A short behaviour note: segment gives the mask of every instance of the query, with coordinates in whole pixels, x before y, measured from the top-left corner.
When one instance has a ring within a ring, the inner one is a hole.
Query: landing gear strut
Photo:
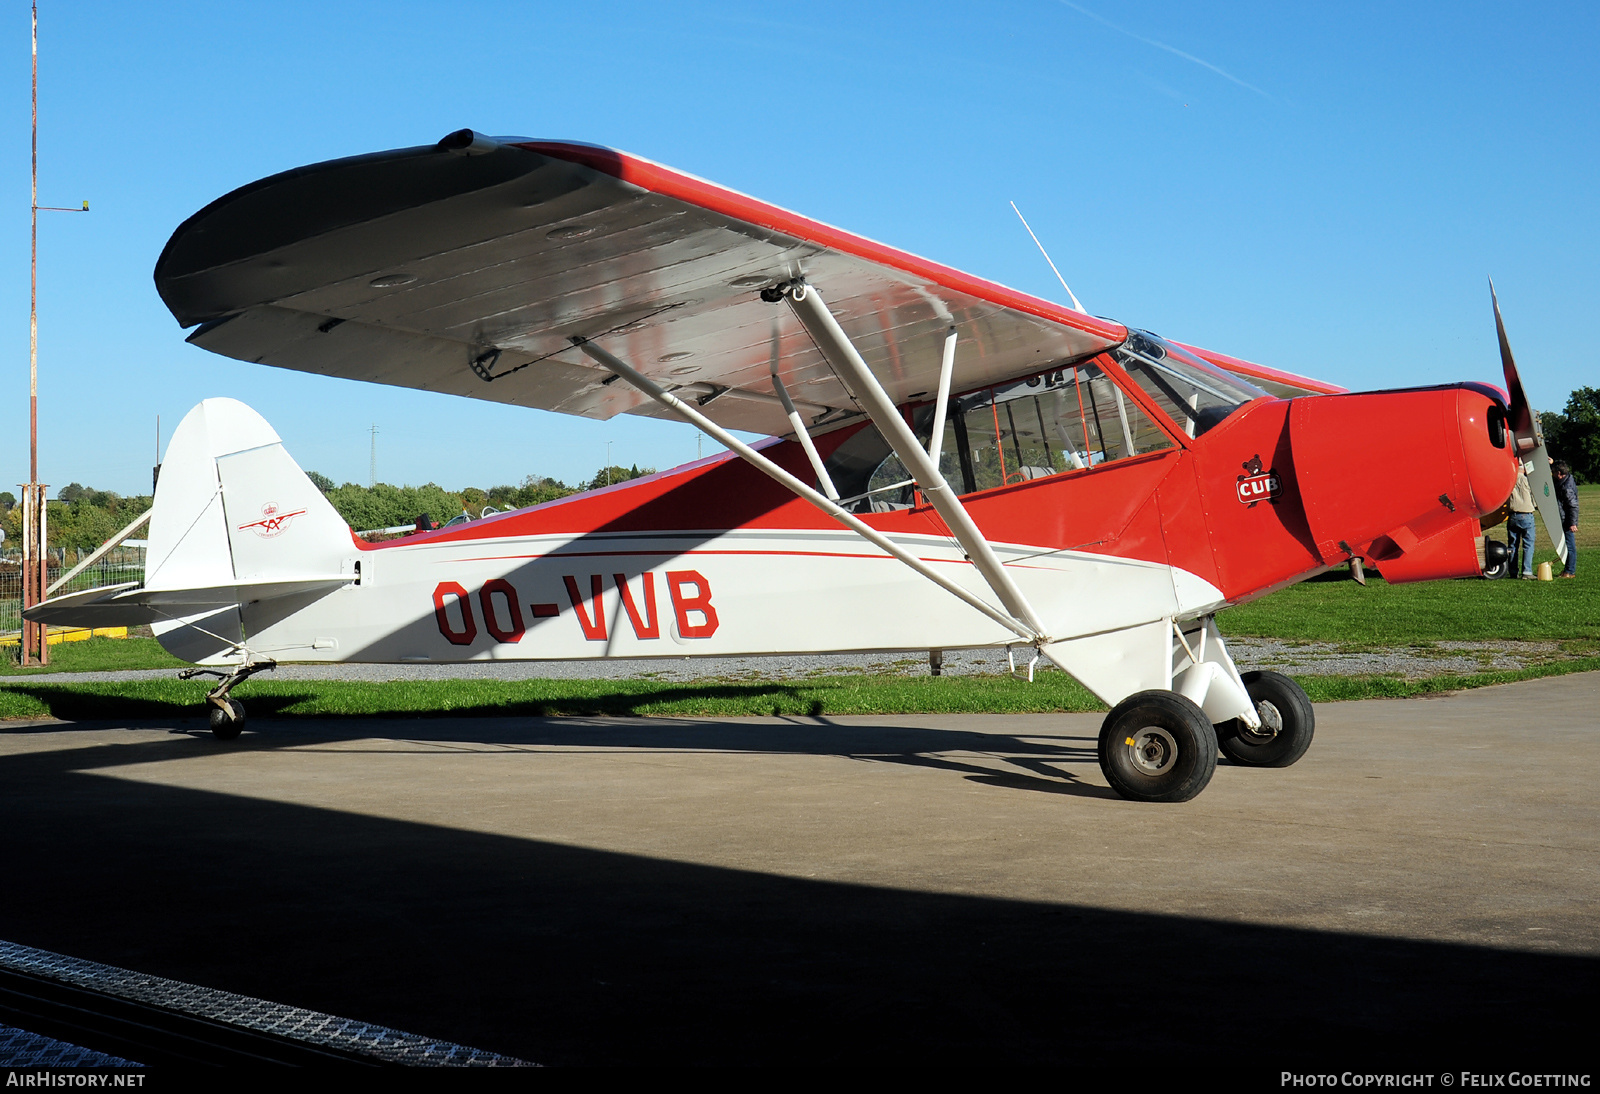
[[[233,740],[239,736],[244,726],[246,714],[242,703],[230,697],[229,692],[237,685],[256,673],[276,669],[276,662],[268,660],[240,666],[228,672],[202,668],[185,669],[178,674],[180,679],[187,680],[203,675],[219,677],[219,683],[205,697],[210,707],[209,722],[214,736],[220,740]]]

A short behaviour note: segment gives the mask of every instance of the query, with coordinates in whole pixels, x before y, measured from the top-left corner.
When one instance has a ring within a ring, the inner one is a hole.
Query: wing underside
[[[785,308],[761,300],[761,289],[800,276],[822,289],[847,333],[897,404],[935,390],[946,333],[957,329],[957,387],[969,389],[1098,352],[1123,340],[1123,328],[934,264],[642,160],[596,147],[471,138],[321,164],[265,179],[219,199],[177,229],[156,267],[157,288],[181,324],[201,324],[188,340],[225,356],[314,373],[412,387],[605,419],[619,413],[660,414],[658,406],[574,349],[573,338],[594,340],[728,427],[766,433],[789,430],[770,379],[774,368],[808,420],[822,424],[856,414],[854,399]]]

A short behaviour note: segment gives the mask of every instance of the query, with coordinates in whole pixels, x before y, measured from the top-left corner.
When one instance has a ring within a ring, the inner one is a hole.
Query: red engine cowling
[[[1290,412],[1290,437],[1305,514],[1318,554],[1330,566],[1356,555],[1375,562],[1390,583],[1482,574],[1478,519],[1503,504],[1516,480],[1516,465],[1506,438],[1504,411],[1498,401],[1477,386],[1457,387],[1295,399]]]

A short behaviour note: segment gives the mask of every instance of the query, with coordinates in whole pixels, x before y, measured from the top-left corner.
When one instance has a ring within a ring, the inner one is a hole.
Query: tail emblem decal
[[[286,531],[295,516],[303,515],[307,510],[302,509],[286,513],[280,512],[276,503],[268,503],[262,507],[262,519],[257,521],[238,526],[238,531],[251,530],[260,538],[273,538]]]

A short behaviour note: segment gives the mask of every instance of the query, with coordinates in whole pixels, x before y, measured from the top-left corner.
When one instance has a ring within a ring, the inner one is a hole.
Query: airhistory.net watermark
[[[30,1069],[9,1070],[4,1086],[33,1088],[86,1087],[114,1087],[135,1088],[143,1086],[146,1075],[141,1072],[127,1072],[111,1073],[70,1070]]]

